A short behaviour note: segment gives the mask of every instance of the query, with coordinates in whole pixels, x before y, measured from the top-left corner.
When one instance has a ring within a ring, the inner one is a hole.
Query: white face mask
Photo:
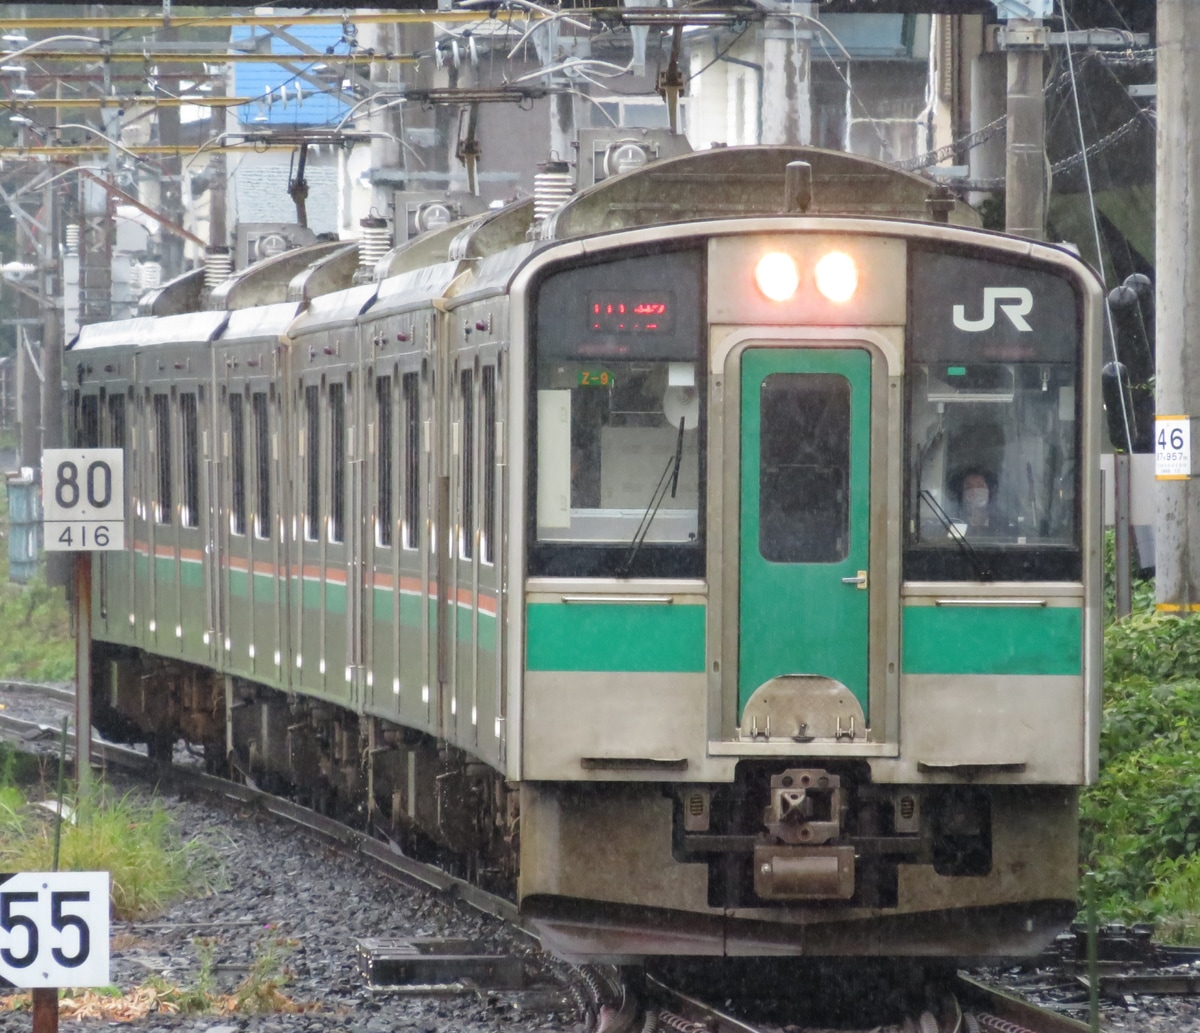
[[[987,507],[989,500],[989,489],[985,487],[978,487],[965,489],[963,495],[966,506],[973,509],[981,509]]]

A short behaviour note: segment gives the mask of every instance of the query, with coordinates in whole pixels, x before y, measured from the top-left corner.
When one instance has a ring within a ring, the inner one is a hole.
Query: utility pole
[[[1200,329],[1197,325],[1197,307],[1200,303],[1200,208],[1193,202],[1200,185],[1200,144],[1192,115],[1200,104],[1200,55],[1194,42],[1200,38],[1200,5],[1193,0],[1157,0],[1157,167],[1155,308],[1157,324],[1156,394],[1156,441],[1167,429],[1178,430],[1188,456],[1185,471],[1165,471],[1164,447],[1157,447],[1156,591],[1157,609],[1170,612],[1200,611],[1200,485],[1192,485],[1196,470],[1196,427],[1200,414]]]
[[[1001,39],[1007,59],[1006,232],[1038,240],[1045,238],[1046,201],[1045,104],[1043,89],[1045,58],[1048,49],[1047,28],[1042,20],[1050,14],[1050,0],[1023,0],[1019,4],[1008,0],[993,0],[1004,23]]]
[[[60,287],[58,244],[58,215],[54,187],[49,181],[43,187],[43,216],[46,232],[40,244],[39,267],[39,290],[43,305],[42,364],[43,369],[42,432],[41,450],[63,447],[63,400],[62,396],[63,338],[60,306],[62,295]]]
[[[811,47],[817,12],[817,3],[792,1],[786,8],[787,16],[769,18],[763,27],[763,80],[762,143],[780,145],[807,145],[812,143],[812,112]]]

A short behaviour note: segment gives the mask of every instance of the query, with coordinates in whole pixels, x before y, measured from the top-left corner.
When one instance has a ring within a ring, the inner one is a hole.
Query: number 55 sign
[[[124,524],[123,449],[46,449],[42,457],[42,484],[45,550],[50,551],[112,551],[124,549]]]
[[[109,872],[60,872],[0,875],[0,979],[20,988],[106,986],[110,981]]]

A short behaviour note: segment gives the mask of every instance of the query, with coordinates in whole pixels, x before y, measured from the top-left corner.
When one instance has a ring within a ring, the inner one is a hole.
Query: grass
[[[102,782],[91,789],[86,797],[67,801],[72,819],[62,823],[59,850],[59,870],[110,872],[113,919],[136,920],[155,916],[177,899],[206,895],[226,885],[223,870],[215,851],[201,839],[185,840],[159,800],[144,801],[133,794],[118,795]],[[283,961],[295,942],[271,935],[255,945],[250,969],[244,979],[228,993],[218,989],[214,975],[218,940],[194,940],[199,970],[194,986],[181,986],[157,976],[126,993],[114,987],[60,992],[60,1016],[71,1018],[104,1018],[115,1021],[133,1021],[151,1012],[229,1015],[308,1011],[315,1006],[294,1002],[284,991],[292,976]],[[47,871],[53,868],[56,815],[35,805],[30,801],[47,796],[43,772],[35,761],[0,742],[0,871]],[[0,1009],[29,1010],[29,993],[0,997]]]
[[[152,1013],[188,1015],[258,1015],[317,1011],[318,1005],[293,1001],[283,990],[292,977],[283,964],[284,955],[294,948],[296,942],[279,938],[270,938],[257,944],[250,970],[242,981],[230,992],[220,992],[214,976],[217,941],[205,939],[193,941],[201,967],[193,985],[182,986],[157,976],[126,994],[114,987],[60,991],[59,1013],[61,1018],[80,1019],[106,1019],[117,1022],[134,1022]],[[0,998],[0,1009],[27,1011],[31,1009],[31,996],[26,992]]]
[[[108,871],[111,875],[113,917],[118,920],[138,919],[157,914],[169,903],[186,896],[205,895],[222,884],[221,870],[214,851],[200,840],[185,841],[159,800],[143,801],[132,794],[118,795],[102,782],[92,788],[86,798],[65,800],[74,819],[62,823],[58,869],[68,871]],[[29,796],[51,796],[26,773],[23,779],[15,773],[23,767],[14,748],[0,743],[0,871],[49,871],[54,867],[55,814],[27,803]]]

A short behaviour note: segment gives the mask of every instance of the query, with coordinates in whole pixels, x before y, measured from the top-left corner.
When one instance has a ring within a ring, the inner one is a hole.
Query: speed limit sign
[[[0,875],[0,981],[21,988],[104,986],[110,982],[110,879],[108,872],[25,873]]]
[[[98,449],[46,449],[42,457],[42,486],[45,550],[50,551],[115,551],[124,549],[124,454],[122,449]]]

